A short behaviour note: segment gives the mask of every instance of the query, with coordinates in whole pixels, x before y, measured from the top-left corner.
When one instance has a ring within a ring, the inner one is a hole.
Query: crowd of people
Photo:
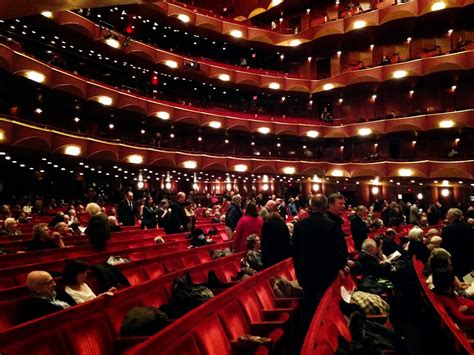
[[[234,252],[247,252],[241,261],[242,275],[248,276],[288,258],[293,257],[298,283],[304,289],[303,305],[304,325],[308,326],[320,299],[339,274],[363,275],[364,279],[373,277],[379,280],[384,280],[405,297],[412,297],[413,275],[410,264],[413,256],[425,263],[427,282],[456,320],[466,325],[473,325],[472,284],[462,279],[474,270],[474,260],[470,254],[474,246],[474,234],[473,229],[474,207],[470,206],[464,213],[458,208],[445,209],[439,202],[434,202],[424,213],[419,200],[413,203],[377,201],[371,206],[346,206],[346,198],[338,193],[329,195],[317,194],[306,199],[300,195],[284,199],[273,195],[266,198],[261,194],[245,199],[237,193],[231,192],[221,200],[210,194],[199,199],[179,191],[174,201],[163,197],[157,204],[150,194],[136,201],[132,191],[127,191],[117,207],[103,207],[92,201],[85,206],[68,204],[63,212],[56,213],[49,224],[40,223],[33,226],[33,239],[28,242],[26,250],[31,251],[68,247],[62,238],[83,236],[99,250],[103,250],[112,234],[126,226],[140,225],[142,229],[163,228],[167,234],[180,233],[203,234],[202,230],[195,228],[196,220],[202,218],[211,223],[223,223]],[[65,288],[56,293],[54,278],[44,270],[29,273],[26,284],[31,296],[24,306],[24,319],[30,319],[100,297],[114,295],[114,287],[97,296],[86,283],[87,263],[75,260],[66,263],[63,275]],[[2,206],[4,221],[3,234],[22,239],[19,216],[26,214],[26,222],[36,208],[29,203],[22,208],[15,207],[13,214],[7,205]],[[90,216],[87,227],[81,229],[79,216],[86,213]],[[406,233],[401,230],[407,226]]]

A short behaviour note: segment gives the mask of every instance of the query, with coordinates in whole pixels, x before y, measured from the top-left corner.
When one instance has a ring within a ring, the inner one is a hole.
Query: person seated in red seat
[[[373,276],[381,278],[387,278],[390,272],[390,265],[385,256],[381,251],[374,239],[365,239],[361,247],[361,252],[358,260],[362,268],[363,276]]]
[[[22,234],[21,230],[19,229],[18,228],[18,224],[15,218],[10,217],[5,219],[4,224],[4,228],[0,233],[3,234],[11,236],[21,236]]]
[[[122,231],[120,224],[115,216],[108,216],[108,220],[110,232],[118,232]]]
[[[71,230],[66,222],[59,222],[55,227],[55,232],[53,232],[53,237],[54,237],[56,233],[60,235],[62,239],[62,237],[70,237],[74,234],[71,233]]]
[[[433,277],[434,291],[437,295],[438,300],[442,303],[455,322],[459,323],[460,327],[467,327],[471,328],[474,327],[474,301],[460,296],[455,291],[455,275],[452,269],[439,269],[434,272]]]
[[[27,243],[27,251],[36,251],[50,249],[65,248],[65,245],[60,234],[59,233],[51,234],[47,224],[45,223],[41,223],[33,226],[33,239]]]
[[[86,273],[89,267],[87,263],[79,260],[71,260],[67,261],[63,271],[63,280],[65,285],[65,292],[78,304],[86,302],[102,296],[112,296],[116,289],[115,287],[111,287],[108,291],[98,295],[95,295],[86,282]]]
[[[28,274],[26,281],[26,286],[29,290],[30,296],[22,305],[21,312],[21,320],[26,321],[47,315],[67,308],[75,304],[74,300],[64,292],[56,292],[55,289],[56,284],[50,273],[43,271],[33,271]]]

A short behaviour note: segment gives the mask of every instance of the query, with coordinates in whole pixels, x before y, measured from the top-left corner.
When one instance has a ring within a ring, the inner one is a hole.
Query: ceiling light
[[[440,1],[433,3],[431,7],[431,11],[438,11],[446,8],[446,3],[443,1]]]
[[[192,160],[187,161],[183,162],[183,167],[187,169],[195,169],[197,166],[197,162]]]
[[[45,80],[45,75],[39,72],[33,70],[29,70],[25,72],[24,75],[27,79],[29,79],[38,83],[43,83]]]
[[[35,113],[40,114],[44,111],[40,108],[36,108],[35,111]]]
[[[113,37],[106,38],[103,42],[113,48],[120,48],[120,43],[117,38]]]
[[[443,186],[449,186],[449,181],[447,180],[443,180],[442,183]]]
[[[163,120],[168,120],[170,118],[170,114],[168,112],[164,111],[160,111],[156,113],[156,117],[157,117]]]
[[[413,171],[410,169],[404,168],[400,168],[398,172],[399,176],[408,177],[413,175]]]
[[[244,164],[237,164],[236,166],[235,164],[234,170],[237,172],[244,172],[248,170],[248,166]]]
[[[379,193],[379,188],[375,186],[373,187],[372,187],[371,191],[373,192],[371,193],[375,195]]]
[[[343,175],[343,171],[338,169],[334,170],[333,170],[331,174],[332,176],[337,177],[342,177]]]
[[[313,184],[312,187],[313,191],[315,192],[319,191],[320,187],[320,185],[318,184]]]
[[[105,106],[109,106],[112,105],[113,101],[111,97],[107,96],[98,96],[97,98],[97,102],[98,102]]]
[[[237,38],[241,38],[243,34],[242,31],[234,29],[235,30],[231,30],[230,33],[231,36]]]
[[[143,156],[136,154],[132,154],[134,155],[130,155],[127,159],[129,163],[136,164],[142,164],[144,159],[143,160]]]
[[[306,135],[311,138],[315,138],[319,136],[319,132],[314,130],[311,130],[307,132]]]
[[[67,145],[64,150],[64,154],[74,156],[79,156],[81,153],[81,147],[76,145]]]
[[[372,134],[372,129],[368,128],[361,128],[358,130],[358,134],[361,136],[367,136],[371,134]]]
[[[442,128],[450,128],[454,126],[454,121],[452,120],[444,120],[439,122],[439,127]]]
[[[324,91],[328,91],[333,89],[335,87],[334,84],[330,83],[326,83],[328,84],[324,84],[322,88],[323,88]]]
[[[174,69],[178,67],[178,63],[176,61],[172,60],[167,60],[163,62],[165,63],[164,64],[169,67]]]
[[[212,128],[218,129],[221,128],[222,125],[221,122],[217,121],[211,121],[210,123],[209,121],[209,126]]]
[[[354,21],[353,25],[354,29],[359,29],[364,28],[367,24],[367,22],[363,20],[356,20],[358,21]]]
[[[41,15],[48,18],[52,18],[53,17],[53,13],[50,11],[45,11],[41,12]]]
[[[398,79],[405,77],[409,74],[408,73],[406,70],[398,70],[394,72],[393,73],[393,78]]]
[[[289,46],[295,47],[300,45],[302,43],[301,40],[297,39],[294,39],[289,42]]]
[[[449,189],[444,188],[444,189],[441,190],[441,195],[444,197],[448,197],[450,193]]]
[[[260,132],[262,134],[266,134],[270,133],[270,128],[266,127],[260,127],[258,128],[258,132]]]
[[[271,89],[276,90],[280,89],[280,84],[276,82],[271,82],[268,87]]]
[[[284,174],[294,174],[296,170],[295,167],[289,166],[285,167],[282,170]]]
[[[222,81],[229,81],[230,79],[230,75],[226,74],[219,74],[218,78]]]
[[[185,23],[188,23],[190,21],[190,17],[188,15],[182,14],[178,14],[177,18],[181,21]]]
[[[5,131],[2,129],[0,129],[0,141],[4,141],[6,137],[5,135]]]

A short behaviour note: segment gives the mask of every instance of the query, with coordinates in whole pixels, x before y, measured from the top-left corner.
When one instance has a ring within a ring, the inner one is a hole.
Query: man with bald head
[[[309,326],[311,320],[318,304],[325,291],[336,278],[339,271],[345,268],[347,261],[347,246],[344,237],[340,232],[338,225],[333,221],[327,217],[325,213],[328,202],[326,196],[321,194],[311,196],[310,204],[312,212],[309,217],[305,218],[295,225],[293,236],[293,256],[296,274],[300,285],[303,287],[304,293],[303,303],[305,319],[305,326]]]
[[[259,213],[260,217],[265,220],[268,214],[271,212],[277,211],[277,203],[273,200],[269,200],[265,205],[260,211]]]
[[[44,316],[67,308],[75,304],[74,300],[64,292],[56,293],[55,288],[56,284],[50,273],[43,271],[33,271],[28,274],[26,281],[26,286],[30,293],[30,297],[22,304],[22,317],[23,321],[26,321]]]

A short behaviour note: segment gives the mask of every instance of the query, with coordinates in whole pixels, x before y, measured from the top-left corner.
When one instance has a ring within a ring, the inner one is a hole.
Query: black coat
[[[282,219],[271,219],[264,222],[261,234],[262,238],[261,242],[262,260],[264,267],[268,267],[286,259],[291,257],[291,239],[288,228]]]
[[[235,231],[237,224],[241,218],[243,214],[241,208],[233,203],[231,203],[228,208],[226,215],[226,223],[225,223],[227,227],[231,228],[232,231]]]
[[[379,278],[388,278],[390,273],[390,263],[380,263],[377,258],[365,252],[361,252],[358,260],[361,266],[363,275],[366,276],[373,276]]]
[[[368,238],[367,237],[370,230],[369,229],[362,218],[357,215],[354,215],[350,222],[351,232],[354,243],[355,248],[360,251],[363,241]]]
[[[296,274],[299,282],[302,287],[315,292],[324,292],[337,276],[339,270],[343,269],[347,262],[347,246],[344,237],[338,225],[324,214],[317,212],[313,212],[309,217],[302,220],[295,225],[293,236],[293,256]]]
[[[149,229],[156,228],[158,223],[157,218],[157,211],[154,207],[144,206],[143,211],[142,224],[142,228],[146,227],[147,228]]]
[[[100,213],[95,215],[90,218],[89,223],[84,233],[89,237],[89,242],[97,247],[104,247],[107,241],[110,237],[110,228],[107,217],[104,213]]]
[[[121,222],[123,226],[131,226],[135,225],[135,219],[138,215],[138,211],[136,206],[134,202],[132,202],[132,207],[130,207],[130,204],[128,200],[121,200],[118,206],[118,218],[120,222]]]
[[[59,311],[64,309],[59,306],[52,304],[46,300],[41,298],[35,297],[30,297],[22,304],[21,313],[21,317],[22,321],[27,321],[47,315]],[[71,305],[71,306],[76,304],[74,300],[67,293],[63,292],[58,292],[55,298]]]
[[[449,251],[452,256],[452,263],[454,271],[458,277],[461,277],[472,271],[474,266],[474,258],[472,254],[474,247],[474,233],[471,225],[463,221],[457,220],[443,228],[442,233],[442,247]]]
[[[171,206],[171,213],[168,225],[166,230],[164,231],[168,234],[177,233],[183,232],[187,230],[186,215],[184,209],[184,204],[183,206],[178,203],[173,203]]]

